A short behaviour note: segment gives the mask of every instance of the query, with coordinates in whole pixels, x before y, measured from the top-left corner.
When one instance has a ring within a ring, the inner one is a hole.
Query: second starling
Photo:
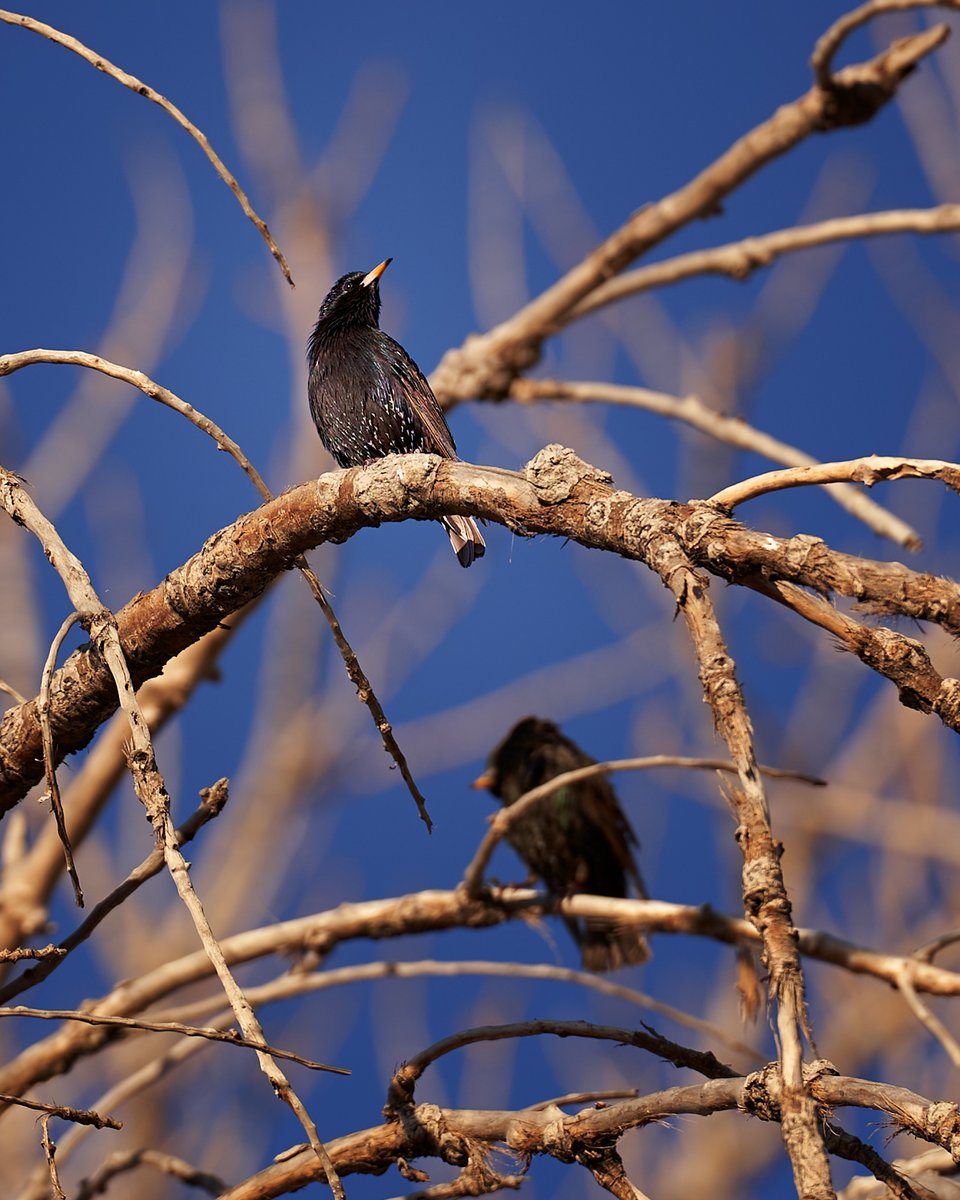
[[[530,869],[554,893],[562,896],[576,890],[600,896],[626,897],[628,878],[640,899],[648,897],[632,853],[638,841],[608,779],[602,775],[562,787],[535,804],[508,828],[505,838]],[[595,763],[552,722],[531,716],[520,721],[491,753],[485,773],[472,784],[476,788],[488,788],[507,808],[529,791],[564,772]],[[580,949],[583,967],[600,972],[647,961],[649,946],[639,928],[601,921],[564,919]]]
[[[402,347],[379,328],[380,300],[378,280],[391,262],[389,258],[367,273],[351,272],[338,279],[324,299],[308,345],[308,395],[311,414],[324,445],[340,467],[360,466],[391,454],[425,452],[456,460],[456,448],[442,411],[424,375]],[[485,541],[472,517],[448,514],[440,519],[463,568],[485,553]]]

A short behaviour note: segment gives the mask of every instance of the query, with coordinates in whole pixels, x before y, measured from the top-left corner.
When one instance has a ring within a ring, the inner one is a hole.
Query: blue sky
[[[32,33],[0,25],[0,107],[6,169],[0,200],[4,247],[0,292],[0,353],[37,346],[99,350],[141,368],[223,425],[280,491],[328,466],[306,418],[302,349],[319,301],[337,274],[395,258],[383,282],[383,322],[427,372],[470,333],[508,316],[635,210],[682,184],[743,133],[810,86],[808,58],[817,36],[843,9],[835,4],[600,3],[285,5],[72,3],[51,0],[29,12],[72,34],[169,97],[207,134],[289,254],[297,289],[291,294],[256,233],[194,144],[158,109]],[[186,716],[160,740],[164,767],[180,811],[218,774],[238,780],[238,804],[270,806],[270,788],[251,768],[255,751],[314,704],[306,735],[321,765],[284,812],[285,871],[230,915],[238,928],[336,903],[454,885],[482,831],[489,804],[467,788],[492,744],[528,710],[557,718],[598,759],[665,750],[712,754],[717,746],[668,597],[640,566],[491,528],[486,559],[461,573],[435,525],[369,530],[316,560],[427,795],[438,829],[428,840],[331,653],[321,620],[288,578],[228,650],[220,682],[201,689]],[[825,460],[873,452],[957,457],[955,239],[899,242],[812,254],[744,283],[698,280],[623,307],[615,328],[594,317],[548,348],[545,373],[700,393]],[[0,461],[25,475],[112,605],[151,585],[257,499],[235,467],[176,417],[115,385],[87,379],[88,405],[53,444],[48,431],[76,403],[77,373],[45,366],[0,382]],[[655,258],[858,209],[925,206],[944,200],[911,133],[917,119],[893,104],[867,127],[814,137],[739,189],[718,216],[681,232]],[[859,666],[757,600],[714,586],[766,760],[819,773],[842,761],[842,743],[890,693]],[[637,1020],[635,1012],[571,992],[443,982],[388,985],[318,1004],[317,1023],[343,1032],[303,1051],[356,1066],[355,1080],[313,1084],[325,1135],[376,1122],[384,1070],[428,1038],[497,1012]],[[641,411],[462,405],[450,419],[463,458],[516,468],[548,441],[565,441],[632,490],[685,500],[766,468],[762,459],[717,448]],[[629,777],[617,784],[644,844],[643,868],[654,896],[738,911],[738,858],[726,812],[707,801],[713,782]],[[776,533],[814,532],[848,552],[902,558],[819,493],[792,492],[744,508],[743,520]],[[524,927],[373,948],[374,955],[574,959],[561,930],[553,948]],[[660,937],[652,964],[631,981],[681,1007],[731,964],[715,949]],[[917,483],[875,495],[918,525],[928,546],[916,565],[954,574],[958,539],[951,501]],[[564,1091],[567,1079],[552,1052],[525,1046],[507,1104]],[[125,872],[148,833],[125,791],[104,834]],[[35,642],[41,656],[65,612],[62,590],[37,555],[31,569],[41,608]],[[948,75],[926,66],[907,87],[950,114],[960,41],[941,51]],[[228,814],[197,850],[198,875],[215,887],[236,849]],[[530,1194],[582,1195],[592,1184],[538,1167]],[[250,1141],[253,1165],[298,1136],[274,1116],[268,1138]],[[67,1003],[108,986],[113,966],[93,960]],[[400,1003],[420,1014],[368,1043],[363,1019],[388,1020]],[[459,1063],[433,1096],[473,1102]],[[846,62],[873,52],[872,34],[857,33],[840,56]],[[804,925],[830,921],[830,897],[797,913]],[[493,872],[507,881],[523,873],[504,849]],[[36,661],[23,654],[17,684],[30,693]],[[831,718],[817,722],[818,696],[845,700]],[[733,358],[742,368],[732,397],[719,383]],[[851,937],[884,937],[865,912]],[[876,861],[851,855],[851,870],[873,880]],[[951,734],[932,729],[937,755],[952,756]],[[342,949],[336,963],[368,958],[370,946]],[[75,919],[64,900],[55,914],[67,929]],[[259,1118],[271,1111],[269,1095],[251,1102]],[[351,1195],[385,1194],[361,1179]],[[278,96],[286,125],[270,124]]]

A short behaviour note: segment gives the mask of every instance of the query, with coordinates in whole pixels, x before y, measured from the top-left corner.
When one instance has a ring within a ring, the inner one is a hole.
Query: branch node
[[[523,475],[533,488],[541,504],[550,505],[562,503],[570,498],[578,484],[585,482],[609,486],[613,483],[612,475],[581,460],[574,451],[558,444],[550,444],[542,449],[523,469]]]

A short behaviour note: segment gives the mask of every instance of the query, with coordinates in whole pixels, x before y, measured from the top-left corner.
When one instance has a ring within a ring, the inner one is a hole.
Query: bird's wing
[[[397,381],[423,426],[430,451],[450,460],[456,458],[456,447],[440,406],[428,382],[417,365],[400,345],[384,334],[384,340],[391,344],[389,371]]]
[[[627,876],[632,880],[639,896],[643,899],[647,894],[634,859],[633,849],[639,847],[638,839],[612,787],[606,778],[600,777],[582,783],[582,802],[592,820],[602,832],[611,850]]]

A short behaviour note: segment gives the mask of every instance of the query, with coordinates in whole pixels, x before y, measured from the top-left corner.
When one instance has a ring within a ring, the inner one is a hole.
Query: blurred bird
[[[535,804],[509,827],[505,837],[520,857],[550,891],[562,896],[576,890],[601,896],[626,897],[628,876],[640,898],[648,897],[631,851],[639,843],[606,776],[598,776],[560,788]],[[530,716],[520,721],[490,755],[486,771],[471,785],[475,788],[487,788],[508,808],[530,790],[563,773],[595,762],[549,721]],[[635,927],[613,925],[609,922],[564,918],[579,947],[584,968],[599,972],[646,961],[650,949],[642,933]]]
[[[359,466],[391,454],[427,452],[452,460],[457,458],[455,445],[442,411],[424,375],[400,345],[379,329],[380,299],[378,281],[392,260],[388,258],[368,273],[354,272],[344,275],[333,285],[320,308],[317,322],[308,342],[308,395],[311,414],[324,446],[341,467]],[[475,521],[469,517],[454,515],[440,518],[463,568],[484,554],[485,544]]]

